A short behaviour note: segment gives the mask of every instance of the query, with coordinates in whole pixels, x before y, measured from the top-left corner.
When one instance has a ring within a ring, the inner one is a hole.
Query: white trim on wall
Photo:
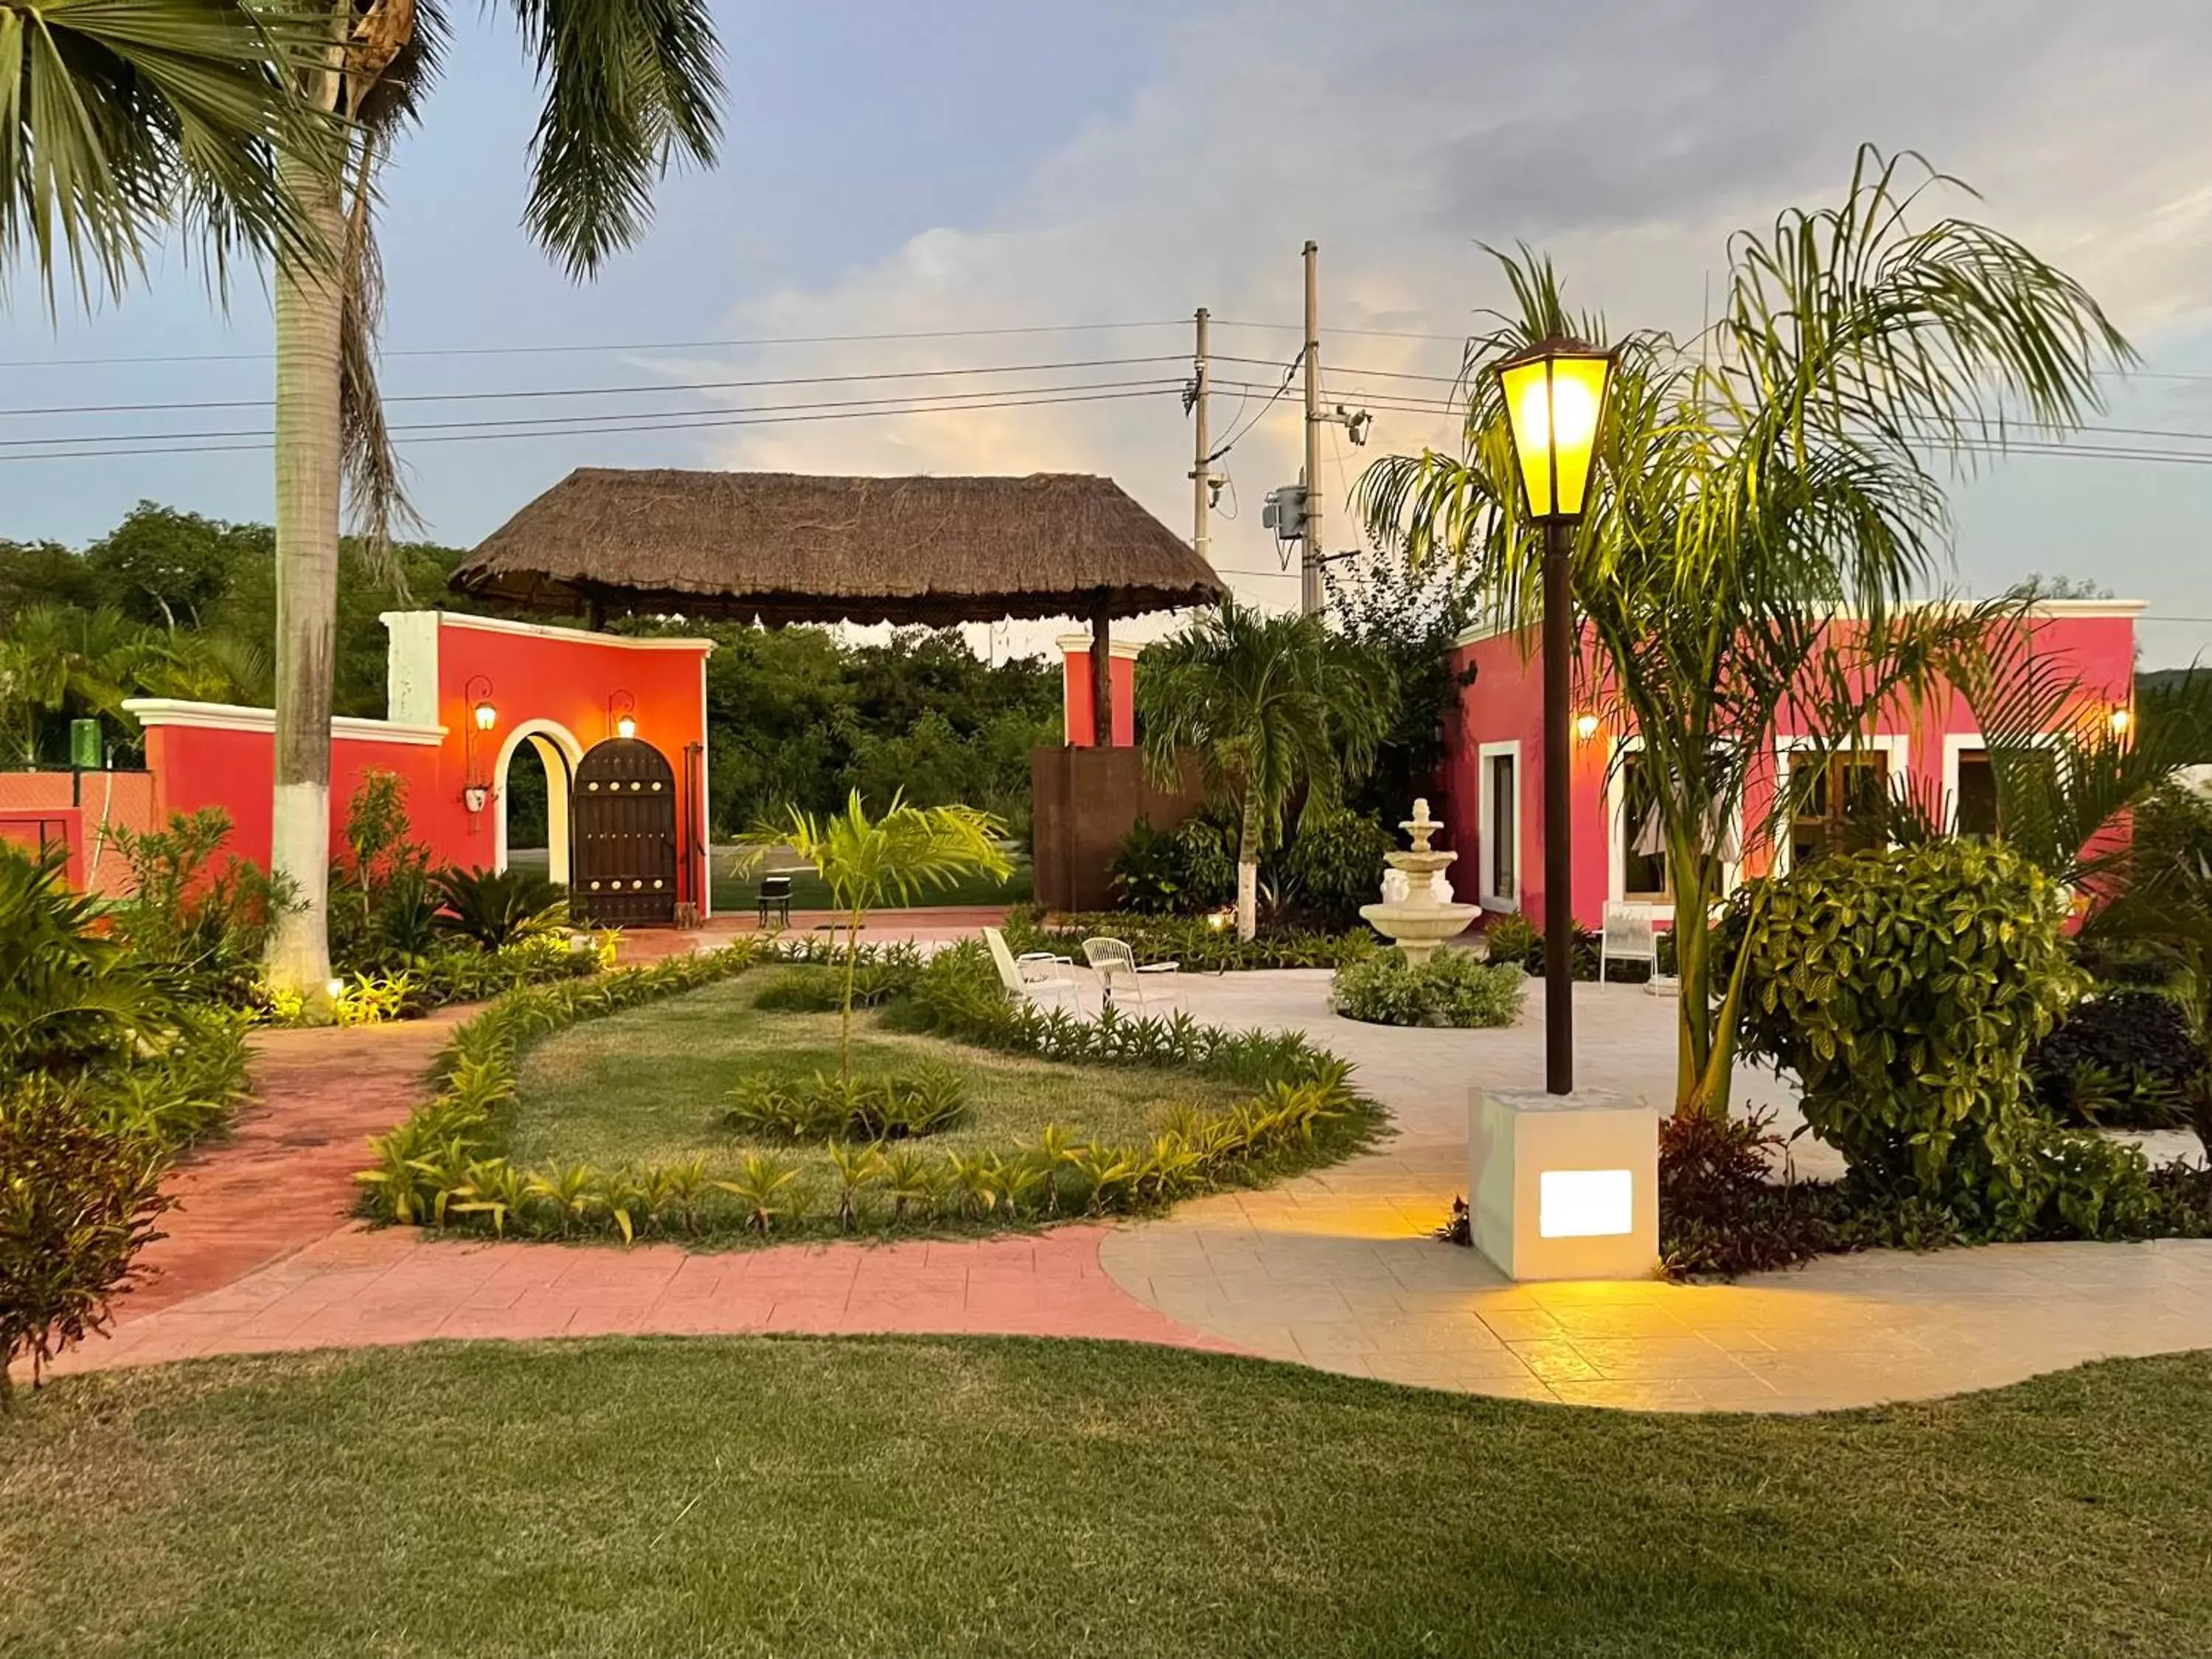
[[[1477,861],[1476,890],[1480,908],[1490,912],[1510,913],[1521,910],[1521,894],[1526,884],[1523,827],[1527,781],[1521,760],[1522,744],[1518,740],[1479,743],[1477,749],[1478,776],[1478,825],[1474,841]],[[1513,762],[1514,798],[1512,804],[1513,860],[1516,891],[1512,896],[1500,896],[1492,890],[1493,858],[1490,841],[1494,805],[1491,760],[1502,755]]]
[[[381,612],[380,618],[389,630],[416,617],[431,617],[434,626],[466,629],[564,641],[591,645],[635,650],[689,651],[708,655],[716,647],[712,640],[690,637],[634,637],[493,617],[437,611]]]
[[[495,869],[507,869],[509,852],[506,800],[510,763],[523,742],[531,742],[546,767],[548,777],[548,872],[550,879],[566,885],[570,878],[572,845],[569,823],[570,784],[585,750],[577,738],[559,723],[542,718],[524,721],[511,731],[502,743],[493,769],[490,809],[495,819]],[[544,752],[549,746],[557,751],[564,776],[556,782],[554,767]]]
[[[276,728],[273,709],[167,698],[127,698],[120,706],[143,726],[273,733]],[[333,740],[374,741],[437,747],[446,738],[447,729],[445,726],[337,716],[330,721]]]

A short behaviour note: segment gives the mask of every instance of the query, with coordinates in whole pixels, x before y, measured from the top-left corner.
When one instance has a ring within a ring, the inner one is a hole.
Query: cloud
[[[1557,258],[1576,300],[1626,324],[1694,328],[1732,229],[1838,195],[1861,140],[1920,150],[1984,192],[1956,204],[2018,234],[2084,278],[2128,330],[2151,344],[2207,325],[2203,275],[2212,257],[2212,117],[2201,99],[2202,65],[2212,56],[2212,9],[2180,0],[2133,4],[2122,30],[2094,0],[1780,6],[1748,0],[1680,0],[1509,8],[1443,0],[1358,8],[1223,0],[1172,26],[1121,112],[1038,159],[986,222],[933,228],[827,283],[736,303],[732,333],[793,336],[1162,319],[1151,330],[848,343],[776,356],[776,372],[834,374],[1163,356],[958,384],[1048,384],[1179,378],[1194,307],[1212,307],[1220,363],[1216,434],[1258,416],[1227,460],[1237,516],[1215,521],[1216,562],[1230,570],[1272,570],[1276,550],[1257,523],[1261,494],[1297,475],[1301,440],[1294,397],[1258,411],[1297,345],[1300,244],[1321,241],[1328,401],[1438,390],[1374,371],[1451,374],[1459,337],[1503,295],[1479,243],[1537,242]],[[749,428],[716,443],[715,465],[830,471],[1108,471],[1168,523],[1188,533],[1190,433],[1171,391],[1160,398]],[[1448,417],[1382,412],[1374,441],[1392,449],[1451,441]],[[1322,484],[1344,545],[1343,489],[1362,457],[1325,443]],[[1294,581],[1237,576],[1246,593],[1278,604],[1295,599]],[[1437,341],[1359,335],[1358,328],[1436,333]]]

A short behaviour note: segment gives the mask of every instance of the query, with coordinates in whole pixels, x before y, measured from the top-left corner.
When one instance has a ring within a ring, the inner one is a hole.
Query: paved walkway
[[[348,1223],[363,1139],[402,1116],[445,1033],[434,1022],[351,1032],[265,1033],[255,1038],[260,1101],[242,1116],[238,1135],[181,1170],[170,1237],[149,1254],[162,1276],[122,1304],[117,1335],[67,1356],[61,1370],[226,1352],[465,1337],[522,1338],[619,1332],[945,1332],[1099,1336],[1240,1351],[1410,1383],[1569,1402],[1652,1408],[1806,1410],[1985,1388],[2097,1357],[2212,1346],[2212,1243],[2033,1246],[1838,1258],[1730,1285],[1507,1284],[1476,1255],[1425,1237],[1465,1183],[1465,1095],[1478,1082],[1528,1085],[1541,1073],[1539,996],[1515,1029],[1500,1032],[1396,1031],[1336,1020],[1325,1011],[1326,974],[1293,972],[1194,979],[1192,1011],[1218,1024],[1300,1026],[1360,1064],[1363,1084],[1395,1111],[1395,1132],[1373,1153],[1274,1189],[1199,1200],[1155,1222],[970,1242],[806,1245],[696,1255],[677,1248],[457,1243]],[[1632,1094],[1671,1055],[1673,1006],[1630,987],[1581,993],[1583,1081]],[[1749,1077],[1750,1096],[1790,1111],[1786,1089]]]

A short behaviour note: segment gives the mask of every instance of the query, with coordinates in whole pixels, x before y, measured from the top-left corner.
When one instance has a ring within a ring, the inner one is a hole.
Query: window
[[[1958,755],[1955,800],[1955,831],[1961,836],[1995,837],[1998,829],[1996,778],[1987,748],[1961,750]]]
[[[1620,861],[1622,872],[1622,898],[1630,902],[1666,900],[1673,895],[1667,856],[1660,835],[1652,770],[1642,751],[1632,751],[1620,756],[1620,794],[1621,806],[1618,831],[1620,838]]]
[[[1802,763],[1814,770],[1813,778],[1797,802],[1791,824],[1790,842],[1792,865],[1832,853],[1859,850],[1874,844],[1883,836],[1880,819],[1887,793],[1888,757],[1882,750],[1852,750]]]
[[[1505,752],[1491,755],[1487,763],[1486,789],[1488,799],[1488,813],[1486,831],[1487,845],[1487,896],[1503,900],[1514,899],[1517,895],[1518,805],[1516,754]]]

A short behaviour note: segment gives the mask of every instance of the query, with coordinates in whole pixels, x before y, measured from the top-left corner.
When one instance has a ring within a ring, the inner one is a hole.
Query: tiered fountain
[[[1430,839],[1443,825],[1430,817],[1428,800],[1419,798],[1414,804],[1413,818],[1399,826],[1411,837],[1412,850],[1385,854],[1390,871],[1383,877],[1382,902],[1361,907],[1360,915],[1395,943],[1412,965],[1423,965],[1442,942],[1461,933],[1478,915],[1476,906],[1453,902],[1453,890],[1443,872],[1457,858],[1455,852],[1431,849]]]

